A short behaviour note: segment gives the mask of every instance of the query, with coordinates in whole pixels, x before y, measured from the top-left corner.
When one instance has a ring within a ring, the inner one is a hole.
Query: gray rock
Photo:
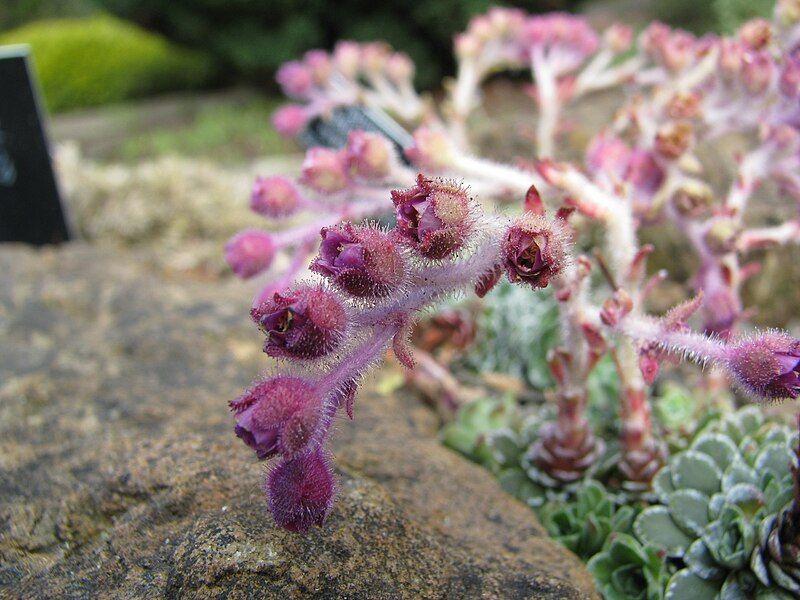
[[[153,272],[153,256],[75,244],[56,251],[7,246],[0,249],[0,479],[0,596],[16,598],[306,597],[325,598],[580,598],[593,596],[590,579],[577,559],[548,538],[529,510],[499,490],[491,475],[436,443],[437,418],[413,398],[402,394],[382,396],[367,388],[356,401],[356,422],[340,421],[333,441],[340,486],[340,497],[327,525],[302,538],[273,527],[259,487],[263,468],[233,435],[226,406],[265,366],[258,335],[246,317],[252,286],[235,282],[207,282]]]

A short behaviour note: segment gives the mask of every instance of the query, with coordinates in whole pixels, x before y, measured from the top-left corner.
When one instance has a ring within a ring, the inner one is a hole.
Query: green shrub
[[[483,12],[497,0],[441,0],[424,2],[348,0],[333,2],[328,0],[127,0],[98,0],[107,10],[156,30],[181,43],[206,49],[232,72],[261,84],[269,83],[275,70],[281,63],[298,57],[306,50],[317,47],[330,48],[336,40],[349,38],[362,41],[384,39],[411,55],[417,65],[418,84],[425,88],[438,83],[442,75],[453,70],[452,55],[452,35],[463,29],[471,16]],[[576,0],[519,0],[499,3],[516,5],[532,12],[567,9],[576,6]]]
[[[213,72],[213,63],[203,55],[178,48],[156,35],[143,31],[132,25],[108,16],[99,16],[89,18],[48,20],[36,22],[0,35],[0,44],[29,44],[32,48],[33,59],[48,109],[55,111],[115,102],[155,92],[195,87],[208,81]]]
[[[77,17],[84,17],[96,14],[99,10],[95,0],[3,0],[0,4],[0,31],[14,28],[35,20],[48,18]]]

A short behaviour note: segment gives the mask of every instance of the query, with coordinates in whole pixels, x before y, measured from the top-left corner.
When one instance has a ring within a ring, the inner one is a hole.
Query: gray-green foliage
[[[630,534],[633,521],[637,510],[631,505],[618,506],[615,500],[599,482],[588,480],[578,489],[573,501],[554,500],[547,502],[539,512],[539,518],[551,536],[558,540],[583,560],[587,560],[599,552],[604,546],[609,535],[613,532]]]
[[[529,288],[512,284],[504,280],[487,295],[477,323],[478,336],[474,346],[464,360],[464,366],[479,372],[501,372],[521,378],[532,388],[540,390],[551,386],[553,382],[547,363],[547,354],[558,342],[558,312],[556,302],[549,290],[532,293]]]
[[[513,422],[518,416],[515,400],[511,397],[496,398],[492,396],[464,405],[458,412],[455,419],[444,427],[440,433],[440,438],[445,445],[490,469],[496,472],[497,462],[488,443],[488,437],[494,432],[510,428]]]
[[[668,598],[725,598],[746,598],[758,594],[758,598],[783,598],[787,592],[773,585],[768,590],[751,567],[758,546],[760,525],[786,509],[792,498],[791,465],[793,436],[788,428],[765,420],[758,408],[748,407],[709,424],[694,438],[687,450],[674,455],[656,476],[652,485],[660,503],[644,510],[635,520],[634,531],[641,542],[682,561],[685,566],[672,576],[667,587]]]
[[[644,545],[631,535],[617,534],[610,538],[605,548],[591,559],[587,566],[593,577],[598,590],[605,600],[661,600],[664,596],[665,566],[663,560],[653,548]],[[686,596],[687,600],[692,596]]]

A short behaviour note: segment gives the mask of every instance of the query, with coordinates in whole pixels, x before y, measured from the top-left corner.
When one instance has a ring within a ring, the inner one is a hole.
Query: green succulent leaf
[[[748,465],[742,460],[738,458],[728,466],[723,475],[722,482],[722,490],[726,491],[736,485],[742,483],[758,485],[758,474]]]
[[[668,582],[665,594],[665,600],[716,600],[718,594],[720,589],[719,585],[701,578],[688,569],[682,569],[674,574]]]
[[[705,433],[695,438],[691,445],[691,449],[709,456],[715,461],[720,470],[724,471],[735,457],[739,454],[737,446],[732,442],[730,438],[722,434],[716,433]]]
[[[652,484],[653,490],[660,502],[667,504],[671,493],[675,491],[676,489],[672,481],[672,472],[669,466],[663,466],[656,474],[653,479]]]
[[[688,489],[674,491],[669,497],[668,507],[672,518],[682,531],[695,537],[701,535],[704,527],[708,524],[709,520],[708,508],[709,498],[697,490]]]
[[[510,467],[517,466],[523,450],[520,439],[514,431],[508,428],[504,428],[493,432],[488,436],[487,441],[492,453],[494,460],[502,467]]]
[[[678,526],[673,519],[668,508],[664,506],[651,506],[642,511],[634,522],[634,531],[638,539],[645,543],[674,556],[682,556],[692,541],[691,537]]]
[[[663,564],[654,549],[642,546],[634,537],[624,534],[618,534],[610,541],[605,550],[595,555],[587,565],[602,596],[608,600],[661,600],[663,596]]]
[[[720,518],[707,526],[703,534],[702,538],[716,562],[729,569],[738,569],[747,564],[756,541],[755,527],[750,523],[741,509],[734,505],[726,505],[721,512]]]
[[[709,551],[705,543],[702,539],[698,539],[693,542],[684,555],[683,559],[691,571],[699,577],[705,580],[721,580],[727,571],[718,565]]]
[[[771,473],[777,477],[781,477],[787,470],[787,465],[792,464],[794,460],[792,449],[785,443],[772,443],[763,448],[758,454],[754,465],[756,470],[760,473],[767,471]]]
[[[672,481],[677,489],[695,489],[709,496],[716,492],[720,489],[722,474],[715,461],[710,456],[690,450],[678,455],[674,458],[670,467],[672,471]]]

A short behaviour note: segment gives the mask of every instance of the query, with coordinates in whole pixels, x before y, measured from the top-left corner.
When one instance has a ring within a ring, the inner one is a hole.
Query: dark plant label
[[[0,47],[0,241],[17,241],[40,245],[61,242],[68,239],[69,234],[56,183],[41,116],[36,86],[29,65],[29,49],[25,46]]]
[[[337,107],[327,119],[319,117],[313,120],[298,137],[299,142],[306,147],[319,146],[334,148],[340,148],[345,145],[349,132],[359,129],[364,131],[380,133],[395,144],[402,160],[406,160],[402,151],[413,143],[413,139],[410,133],[384,112],[374,108],[354,105]]]

